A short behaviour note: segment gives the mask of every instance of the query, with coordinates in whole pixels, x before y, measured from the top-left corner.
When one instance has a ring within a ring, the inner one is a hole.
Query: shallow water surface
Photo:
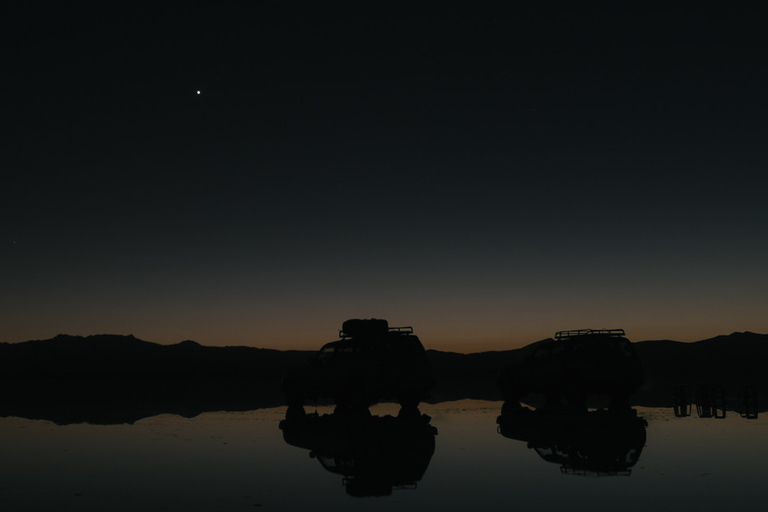
[[[768,453],[768,434],[764,415],[753,421],[729,414],[725,419],[678,418],[668,409],[639,408],[636,413],[648,423],[639,448],[629,446],[638,439],[636,430],[625,448],[615,448],[624,438],[603,433],[594,436],[594,423],[559,430],[550,424],[523,424],[521,440],[499,434],[497,424],[502,402],[460,401],[420,405],[420,415],[402,415],[395,404],[381,404],[371,408],[371,417],[338,418],[329,407],[307,408],[308,416],[286,424],[286,407],[240,412],[207,413],[191,418],[169,415],[154,416],[129,425],[56,425],[48,421],[0,417],[0,502],[5,510],[144,510],[298,510],[310,507],[326,510],[470,510],[474,507],[519,507],[542,510],[647,510],[651,509],[746,510],[763,501],[764,462]],[[597,454],[627,467],[596,470],[581,463]],[[543,434],[567,437],[554,449],[524,437]]]

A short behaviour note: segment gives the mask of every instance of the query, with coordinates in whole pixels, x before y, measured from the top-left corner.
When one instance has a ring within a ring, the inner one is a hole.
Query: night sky
[[[768,124],[766,33],[757,11],[650,7],[645,3],[626,3],[606,9],[535,2],[508,12],[347,12],[322,3],[315,11],[254,7],[255,2],[190,3],[182,8],[78,4],[78,9],[13,2],[3,7],[2,187],[0,257],[0,341],[13,342],[70,334],[128,334],[164,344],[192,339],[207,345],[242,345],[286,349],[313,349],[335,337],[345,318],[387,317],[391,325],[412,325],[426,347],[461,352],[515,348],[569,328],[624,328],[633,341],[668,338],[687,342],[736,331],[768,332]]]

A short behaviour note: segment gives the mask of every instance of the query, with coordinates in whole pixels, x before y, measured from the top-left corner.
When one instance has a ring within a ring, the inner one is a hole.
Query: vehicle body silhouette
[[[281,386],[289,406],[303,406],[306,400],[318,401],[331,398],[339,407],[361,408],[380,400],[397,400],[405,407],[415,407],[426,397],[434,384],[431,367],[423,346],[411,327],[389,327],[385,319],[352,319],[344,322],[339,334],[340,340],[325,344],[306,366],[294,369],[286,375]]]
[[[573,414],[564,411],[532,410],[527,408],[503,407],[502,414],[497,418],[498,432],[507,438],[526,442],[529,449],[533,449],[544,461],[560,465],[561,473],[590,476],[630,475],[632,467],[636,464],[645,445],[647,421],[637,416],[637,412],[634,408],[615,413],[607,410],[587,411]]]
[[[499,371],[498,384],[504,400],[509,403],[517,403],[527,395],[535,393],[544,395],[548,406],[568,405],[573,406],[582,406],[588,395],[597,395],[608,398],[612,407],[626,407],[630,397],[643,382],[643,373],[639,358],[622,329],[584,329],[557,332],[555,338],[543,341],[521,362],[508,365]]]
[[[373,416],[367,410],[328,414],[287,412],[285,419],[278,424],[285,442],[290,445],[310,450],[309,457],[317,459],[325,470],[342,476],[347,493],[354,496],[389,496],[394,489],[414,489],[426,472],[435,449],[436,428],[430,424],[430,417],[419,412],[417,408],[401,408],[399,415]]]

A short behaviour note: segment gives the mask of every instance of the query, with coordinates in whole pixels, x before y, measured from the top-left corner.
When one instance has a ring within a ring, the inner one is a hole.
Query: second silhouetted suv
[[[526,395],[537,393],[544,395],[548,404],[583,404],[587,395],[602,395],[610,398],[611,405],[623,406],[643,382],[643,374],[639,358],[622,329],[585,329],[558,332],[554,338],[541,342],[523,362],[505,367],[499,373],[498,384],[506,402],[517,402]]]

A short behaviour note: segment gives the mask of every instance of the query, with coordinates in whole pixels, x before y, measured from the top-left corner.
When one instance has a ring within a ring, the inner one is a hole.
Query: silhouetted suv
[[[611,406],[625,406],[629,398],[643,382],[643,374],[639,358],[622,329],[584,330],[558,331],[554,339],[543,341],[521,363],[508,365],[499,372],[498,383],[504,400],[510,403],[519,402],[521,398],[531,393],[543,394],[548,405],[582,405],[588,395],[603,395],[609,397]]]
[[[325,344],[305,367],[297,368],[287,374],[282,383],[282,390],[285,394],[289,406],[303,406],[306,400],[333,399],[338,407],[366,407],[375,401],[393,399],[397,400],[404,406],[415,406],[427,396],[430,388],[434,385],[431,367],[419,338],[413,334],[413,327],[389,327],[387,321],[382,319],[352,319],[344,322],[339,332],[340,340]]]

